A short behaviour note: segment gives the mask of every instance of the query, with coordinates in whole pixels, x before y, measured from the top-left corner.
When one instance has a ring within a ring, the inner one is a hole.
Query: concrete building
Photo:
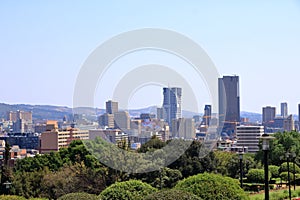
[[[223,78],[219,78],[219,89],[218,87],[219,95],[219,125],[224,127],[221,131],[226,132],[230,135],[234,133],[236,125],[239,125],[240,121],[240,104],[239,83],[239,77],[237,76],[224,76]]]
[[[104,113],[104,114],[99,116],[98,121],[100,127],[103,127],[114,128],[115,125],[114,120],[114,114],[112,114]]]
[[[114,116],[115,128],[123,130],[129,130],[130,128],[130,117],[128,112],[126,111],[120,111],[122,112],[118,112],[114,113]]]
[[[89,138],[90,140],[94,140],[97,138],[95,137],[100,137],[104,140],[108,142],[110,142],[117,145],[121,142],[125,142],[125,144],[129,144],[128,134],[122,132],[122,130],[118,129],[97,129],[93,130],[89,130]]]
[[[274,120],[276,116],[276,107],[266,106],[268,107],[264,107],[263,110],[263,116],[262,121],[263,125],[267,125],[274,122]]]
[[[31,111],[27,112],[18,110],[18,111],[15,112],[11,111],[7,112],[7,119],[8,121],[17,122],[18,119],[21,119],[27,122],[28,123],[32,123],[32,113]]]
[[[182,112],[181,104],[182,94],[182,88],[178,88],[175,87],[171,88],[163,88],[163,97],[164,95],[163,104],[163,108],[164,120],[170,125],[172,122],[172,120],[181,118]]]
[[[164,119],[164,117],[163,108],[157,108],[157,115],[156,113],[157,119],[162,120],[160,119]]]
[[[114,113],[118,112],[118,102],[115,102],[111,100],[110,100],[106,102],[106,113],[109,114],[114,114]]]
[[[156,117],[156,115],[155,114],[147,113],[144,113],[140,114],[140,119],[145,120],[149,120],[157,118]]]
[[[41,134],[41,139],[40,143],[41,143],[40,153],[49,153],[52,151],[57,151],[61,148],[65,148],[68,147],[71,142],[75,140],[85,140],[89,139],[89,135],[88,131],[84,130],[80,130],[75,128],[70,128],[66,130],[60,130],[56,129],[49,131],[47,131]]]
[[[140,119],[135,119],[130,121],[130,125],[131,133],[132,133],[131,135],[137,136],[141,134],[142,128],[142,120]]]
[[[172,137],[175,138],[191,139],[195,139],[196,137],[196,133],[194,119],[190,118],[180,118],[178,119],[174,119],[172,123],[172,125],[174,128],[172,132]]]
[[[264,133],[264,126],[237,126],[236,129],[237,142],[237,146],[242,147],[247,147],[249,153],[255,153],[259,151],[259,137],[261,137]]]
[[[30,149],[34,149],[39,150],[40,146],[40,139],[38,135],[38,134],[29,133],[23,134],[19,133],[15,133],[6,136],[0,137],[0,140],[2,140],[9,143],[11,146],[16,145],[18,145],[21,149],[25,149],[29,150]]]
[[[281,116],[284,118],[288,117],[288,105],[285,101],[284,103],[281,103]]]
[[[284,118],[283,125],[283,130],[289,132],[295,130],[294,120],[293,115],[290,115],[286,118]]]

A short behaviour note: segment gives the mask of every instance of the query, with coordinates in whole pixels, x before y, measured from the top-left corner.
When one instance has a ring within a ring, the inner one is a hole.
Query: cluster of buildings
[[[239,76],[225,76],[218,79],[219,91],[219,115],[212,113],[212,105],[205,105],[203,115],[196,115],[191,118],[186,118],[182,117],[182,97],[183,93],[182,88],[176,87],[167,87],[163,88],[163,101],[162,106],[157,108],[156,113],[140,113],[140,116],[131,117],[128,111],[120,110],[117,102],[110,100],[106,102],[106,106],[105,113],[101,114],[95,121],[88,120],[79,114],[73,116],[69,121],[66,116],[60,121],[52,121],[50,120],[33,122],[32,116],[32,112],[19,111],[7,113],[7,120],[0,121],[0,162],[3,157],[6,142],[11,145],[11,160],[27,157],[59,150],[61,148],[66,148],[73,140],[83,140],[94,139],[98,137],[115,144],[125,144],[128,148],[137,149],[143,144],[150,140],[154,136],[164,141],[178,138],[188,140],[203,140],[212,135],[214,140],[217,140],[215,149],[234,152],[242,150],[250,153],[254,153],[258,151],[259,137],[266,133],[271,133],[296,130],[299,130],[299,123],[294,121],[293,116],[288,114],[288,107],[287,103],[281,103],[281,115],[277,115],[275,107],[267,106],[262,109],[262,122],[251,122],[246,118],[241,118],[240,113]],[[299,106],[299,117],[300,115],[300,104]]]

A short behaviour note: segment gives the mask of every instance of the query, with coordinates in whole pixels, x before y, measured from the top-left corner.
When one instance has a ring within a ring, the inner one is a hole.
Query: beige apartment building
[[[50,131],[43,132],[41,135],[41,140],[40,145],[41,143],[40,153],[49,153],[52,151],[57,151],[61,148],[65,148],[68,147],[71,142],[75,140],[85,140],[89,139],[89,132],[86,130],[81,130],[74,128],[70,128],[65,130],[54,129]]]

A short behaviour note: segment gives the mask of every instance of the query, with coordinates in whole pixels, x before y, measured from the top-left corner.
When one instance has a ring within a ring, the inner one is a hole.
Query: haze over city
[[[31,1],[15,3],[11,2],[2,2],[0,7],[1,43],[0,53],[2,81],[1,88],[2,93],[0,102],[12,104],[16,103],[62,105],[72,107],[72,101],[76,78],[82,65],[92,51],[99,45],[108,39],[120,33],[136,29],[150,27],[173,30],[187,36],[199,44],[207,53],[215,64],[221,75],[240,75],[241,110],[260,113],[263,106],[269,105],[279,107],[281,102],[289,102],[289,113],[297,114],[297,105],[300,101],[300,97],[296,95],[295,85],[300,71],[300,58],[297,54],[300,50],[300,29],[299,25],[300,15],[300,4],[297,0],[283,1],[231,1],[192,1],[184,5],[178,1],[163,1],[141,2],[137,1],[121,2],[110,1],[105,3],[96,1],[90,4],[70,1],[42,2]],[[185,71],[188,65],[176,57],[163,52],[144,51],[131,54],[122,58],[112,65],[108,74],[103,80],[111,80],[114,84],[131,68],[142,64],[159,63],[172,67],[178,71]],[[136,92],[128,106],[140,108],[152,105],[162,105],[162,95],[161,88],[153,85]],[[111,87],[106,90],[96,91],[95,107],[104,107],[103,102],[111,98]],[[200,79],[200,85],[203,89],[203,94],[198,94],[199,110],[203,110],[204,104],[210,103],[205,86]],[[144,98],[147,94],[153,98]]]

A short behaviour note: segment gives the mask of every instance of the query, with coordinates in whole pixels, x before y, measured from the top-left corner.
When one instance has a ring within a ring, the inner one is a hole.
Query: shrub
[[[10,195],[1,195],[0,198],[0,200],[26,200],[26,198],[20,196]]]
[[[102,200],[140,200],[144,198],[144,197],[157,191],[158,190],[154,188],[150,185],[146,183],[144,183],[140,181],[135,180],[131,180],[129,181],[116,183],[110,186],[103,191],[101,192],[100,197]]]
[[[251,169],[247,175],[248,182],[255,183],[264,183],[264,170],[262,169]],[[271,174],[269,171],[269,178],[271,178]]]
[[[271,174],[271,178],[278,178],[280,174],[279,175],[279,171],[280,167],[274,165],[270,165],[269,168],[269,170]]]
[[[229,200],[236,199],[234,200],[250,199],[240,187],[238,180],[233,179],[228,177],[224,177],[220,175],[204,173],[205,174],[201,174],[194,176],[190,177],[179,182],[175,187],[175,189],[184,191],[192,193],[205,200],[212,200],[210,199],[219,200]]]
[[[143,200],[172,200],[176,199],[181,200],[201,200],[201,198],[191,193],[183,191],[175,190],[174,189],[172,190],[160,191],[149,195]]]
[[[64,195],[57,199],[60,200],[99,200],[99,199],[96,195],[85,193],[72,193]]]

